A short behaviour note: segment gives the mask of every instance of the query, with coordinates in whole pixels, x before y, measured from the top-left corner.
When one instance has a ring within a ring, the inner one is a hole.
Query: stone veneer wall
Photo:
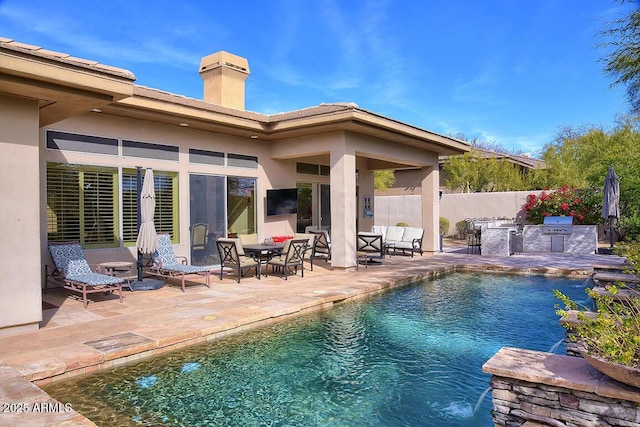
[[[597,225],[574,225],[572,228],[572,234],[564,236],[564,252],[578,254],[592,254],[597,251],[598,241]],[[523,236],[524,253],[543,252],[551,252],[551,235],[543,234],[543,225],[524,225]]]
[[[638,406],[621,399],[604,398],[593,393],[585,393],[580,391],[494,376],[491,383],[493,402],[493,422],[499,426],[512,426],[521,425],[528,421],[534,421],[543,425],[567,427],[572,426],[638,426]]]
[[[495,426],[507,426],[536,425],[562,427],[640,426],[640,390],[620,383],[611,379],[598,371],[581,358],[514,348],[504,347],[483,365],[483,371],[493,375],[491,382],[493,405],[492,415]]]

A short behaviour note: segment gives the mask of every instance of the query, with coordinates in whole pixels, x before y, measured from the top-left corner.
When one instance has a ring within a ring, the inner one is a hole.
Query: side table
[[[126,279],[126,285],[131,291],[131,281],[130,279],[132,268],[134,264],[133,262],[127,262],[113,261],[111,262],[107,262],[99,263],[101,270],[104,270],[104,274],[110,275],[116,277],[121,277],[117,274],[119,274]]]

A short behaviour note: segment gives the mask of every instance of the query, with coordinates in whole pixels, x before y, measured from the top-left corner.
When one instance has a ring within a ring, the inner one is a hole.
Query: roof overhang
[[[133,82],[136,78],[129,71],[105,66],[94,62],[73,58],[68,55],[44,50],[38,47],[17,43],[7,39],[0,38],[0,94],[36,100],[39,106],[39,120],[41,127],[67,118],[81,114],[131,96],[133,92]]]
[[[470,150],[470,145],[466,142],[447,137],[357,108],[352,107],[341,111],[308,116],[303,118],[293,118],[275,122],[271,122],[271,135],[278,139],[290,138],[340,130],[358,133],[378,138],[384,140],[435,152],[440,155],[448,155],[461,154]]]
[[[152,121],[254,139],[258,141],[276,141],[339,131],[348,131],[371,136],[387,141],[435,152],[439,155],[455,155],[469,151],[471,147],[467,142],[444,136],[363,110],[351,104],[324,104],[320,106],[271,116],[253,112],[237,110],[136,85],[133,96],[104,107],[103,113],[126,117]]]

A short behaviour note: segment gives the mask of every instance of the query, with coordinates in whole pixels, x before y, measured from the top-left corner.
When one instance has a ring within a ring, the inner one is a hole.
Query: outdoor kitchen
[[[543,224],[539,225],[518,224],[512,221],[474,221],[475,225],[481,230],[481,255],[486,256],[508,256],[520,253],[556,253],[589,254],[596,253],[598,244],[597,225],[574,225],[572,216],[550,216],[545,218]]]

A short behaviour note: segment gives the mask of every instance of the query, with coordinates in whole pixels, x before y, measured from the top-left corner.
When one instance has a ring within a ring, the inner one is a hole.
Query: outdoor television
[[[297,188],[292,188],[290,189],[275,189],[267,190],[266,203],[266,215],[269,216],[281,215],[296,214],[298,205],[297,198]]]

